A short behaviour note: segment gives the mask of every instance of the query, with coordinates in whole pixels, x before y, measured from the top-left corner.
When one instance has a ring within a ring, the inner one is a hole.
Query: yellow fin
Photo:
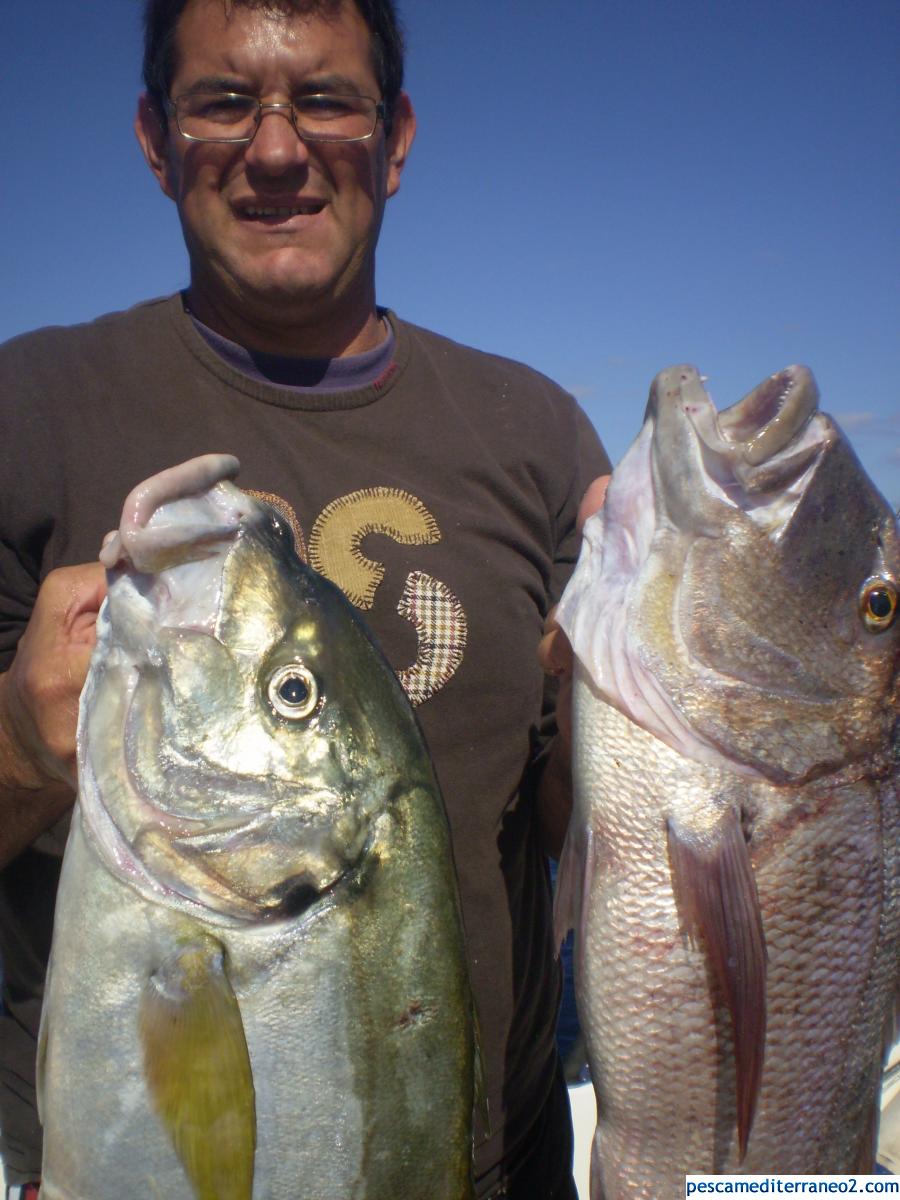
[[[139,1008],[139,1031],[143,1049],[145,1074],[153,1103],[170,1136],[198,1200],[251,1200],[255,1149],[255,1099],[249,1056],[237,1001],[226,974],[224,949],[213,939],[201,935],[181,947],[146,981]]]

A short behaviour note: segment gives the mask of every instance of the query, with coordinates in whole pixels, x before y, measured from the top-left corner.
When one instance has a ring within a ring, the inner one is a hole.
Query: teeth
[[[320,206],[306,205],[308,206],[276,207],[249,207],[244,210],[246,217],[273,217],[286,218],[303,213],[313,213],[318,211]]]

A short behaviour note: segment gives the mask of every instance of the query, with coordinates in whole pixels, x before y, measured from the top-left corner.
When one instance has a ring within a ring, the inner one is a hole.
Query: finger
[[[67,660],[67,669],[69,678],[72,683],[73,691],[76,687],[79,693],[84,684],[93,654],[94,642],[75,645]]]
[[[603,505],[611,476],[605,475],[597,478],[589,485],[579,506],[577,521],[577,529],[581,531],[587,519],[599,510]]]
[[[538,656],[540,664],[545,673],[556,676],[562,676],[571,672],[573,658],[571,646],[564,632],[554,621],[552,628],[548,628],[541,640],[538,650]]]
[[[97,616],[106,594],[106,572],[99,562],[76,568],[77,573],[65,580],[65,586],[68,592],[68,602],[63,619],[63,630],[73,643],[83,642],[93,644],[96,639],[95,629]]]

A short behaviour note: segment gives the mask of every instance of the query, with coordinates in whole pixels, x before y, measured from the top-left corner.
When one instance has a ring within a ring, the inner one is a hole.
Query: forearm
[[[20,790],[0,788],[0,869],[4,868],[46,831],[54,826],[74,802],[75,794],[69,784],[57,783],[38,790]]]
[[[68,783],[52,779],[23,749],[8,697],[9,681],[6,674],[0,674],[0,867],[5,866],[44,832],[55,824],[74,801],[74,791]]]

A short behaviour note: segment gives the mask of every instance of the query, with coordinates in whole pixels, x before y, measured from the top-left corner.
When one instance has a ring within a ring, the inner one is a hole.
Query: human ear
[[[134,126],[135,134],[147,162],[164,193],[171,199],[175,198],[168,144],[168,133],[165,120],[147,93],[140,95]]]
[[[386,148],[388,168],[387,183],[387,196],[393,196],[400,187],[400,177],[414,139],[416,130],[416,118],[411,101],[407,93],[401,91],[395,103],[391,131],[387,139]]]

